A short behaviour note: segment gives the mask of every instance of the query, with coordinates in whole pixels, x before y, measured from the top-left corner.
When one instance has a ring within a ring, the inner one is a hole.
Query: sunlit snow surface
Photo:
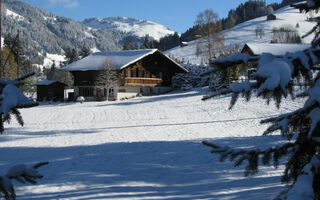
[[[225,48],[233,48],[237,46],[242,49],[245,43],[269,43],[272,39],[272,28],[278,28],[282,26],[290,25],[294,27],[298,26],[297,30],[301,36],[305,35],[308,32],[317,24],[309,20],[310,14],[300,13],[298,9],[297,10],[288,6],[275,11],[274,13],[277,17],[277,20],[267,20],[266,16],[261,17],[239,24],[232,28],[224,31],[223,32],[225,39]],[[176,58],[185,62],[189,62],[195,64],[200,64],[204,62],[202,58],[196,56],[196,47],[199,42],[197,40],[189,42],[189,46],[183,47],[178,46],[165,52],[168,55],[172,55]],[[263,30],[265,34],[262,38],[256,37],[255,30],[258,26]],[[313,35],[310,35],[302,40],[303,43],[310,43],[313,38]]]
[[[200,100],[208,91],[205,87],[185,92],[175,92],[159,96],[142,97],[124,101],[112,102],[99,102],[42,104],[37,107],[21,110],[25,123],[25,127],[20,127],[15,123],[8,125],[5,134],[0,136],[0,174],[4,174],[10,166],[20,163],[30,164],[40,161],[48,160],[50,164],[40,169],[40,173],[45,175],[38,185],[32,186],[15,183],[19,199],[37,200],[58,199],[215,199],[271,199],[285,187],[279,184],[283,166],[276,170],[271,167],[262,167],[258,176],[244,177],[243,172],[244,166],[234,168],[231,162],[219,163],[219,156],[210,154],[210,150],[201,144],[201,140],[208,140],[220,145],[227,145],[240,148],[252,148],[257,147],[261,149],[271,146],[278,145],[280,136],[260,136],[266,126],[260,126],[259,120],[296,109],[303,104],[303,100],[291,101],[284,101],[280,110],[276,109],[273,103],[268,107],[264,101],[253,98],[251,102],[245,103],[240,100],[233,110],[228,110],[230,97],[222,97],[204,102]]]

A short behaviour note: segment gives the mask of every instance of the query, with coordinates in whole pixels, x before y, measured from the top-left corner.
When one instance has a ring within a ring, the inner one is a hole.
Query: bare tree
[[[96,80],[97,84],[98,85],[102,87],[104,95],[102,96],[105,96],[107,101],[109,100],[110,93],[110,89],[111,89],[116,86],[117,86],[118,82],[118,72],[114,66],[109,62],[107,62],[104,64],[104,68],[99,73]]]
[[[284,25],[278,28],[273,28],[272,33],[272,39],[271,43],[302,43],[302,42],[301,38],[297,30],[292,26],[288,24],[289,25]]]
[[[204,11],[199,13],[196,20],[195,24],[199,26],[200,32],[202,37],[199,41],[199,46],[202,50],[202,56],[206,56],[208,60],[214,57],[215,53],[216,50],[221,49],[224,45],[224,37],[221,31],[222,31],[222,25],[217,14],[211,9],[208,9]],[[201,52],[198,49],[197,52]]]
[[[262,38],[265,34],[262,28],[260,27],[262,26],[257,26],[255,29],[256,38],[258,38],[258,35],[261,40]]]

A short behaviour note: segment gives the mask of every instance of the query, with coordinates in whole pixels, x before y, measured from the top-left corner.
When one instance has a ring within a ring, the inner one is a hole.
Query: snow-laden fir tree
[[[18,109],[21,108],[26,108],[33,107],[38,105],[38,103],[26,97],[17,87],[19,85],[23,85],[22,79],[23,80],[35,74],[33,73],[29,73],[25,75],[13,80],[6,80],[0,78],[0,133],[2,134],[4,130],[4,122],[11,122],[11,115],[14,115],[21,126],[24,124],[22,117]],[[42,162],[31,166],[27,166],[23,164],[13,166],[9,169],[5,175],[0,175],[0,198],[2,197],[8,200],[12,200],[16,199],[16,196],[12,180],[18,181],[22,183],[26,183],[37,184],[36,180],[43,177],[38,171],[37,169],[42,166],[48,164],[48,162]]]
[[[264,124],[267,123],[271,125],[264,131],[263,135],[268,135],[278,131],[287,139],[285,143],[268,149],[244,150],[239,150],[221,146],[204,141],[203,144],[212,148],[212,153],[216,153],[221,155],[221,161],[229,159],[234,162],[234,166],[239,166],[244,163],[248,163],[245,169],[245,175],[251,175],[257,173],[259,163],[266,164],[272,162],[275,167],[279,166],[279,161],[282,157],[286,159],[284,173],[281,181],[288,184],[288,189],[277,196],[276,199],[301,200],[307,200],[320,199],[320,69],[319,65],[320,61],[320,18],[316,18],[317,24],[307,35],[314,33],[315,37],[310,48],[300,52],[290,53],[283,56],[275,56],[266,52],[260,56],[250,56],[246,54],[237,53],[212,61],[212,65],[221,69],[230,68],[240,63],[246,63],[253,62],[257,63],[257,70],[253,75],[254,80],[240,83],[234,83],[229,87],[218,91],[204,97],[203,100],[226,94],[232,94],[230,109],[234,106],[239,96],[244,96],[248,101],[253,93],[269,102],[273,99],[279,108],[282,99],[289,96],[306,98],[304,105],[298,110],[260,121]],[[310,0],[293,6],[307,12],[314,11],[318,11],[320,7],[320,0]],[[294,83],[303,82],[305,92],[299,93],[294,90]]]

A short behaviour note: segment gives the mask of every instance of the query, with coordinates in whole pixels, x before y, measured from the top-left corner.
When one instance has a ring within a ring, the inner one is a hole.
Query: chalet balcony
[[[146,78],[130,77],[126,77],[126,78],[120,80],[121,85],[126,86],[154,86],[161,85],[163,81],[161,78]]]

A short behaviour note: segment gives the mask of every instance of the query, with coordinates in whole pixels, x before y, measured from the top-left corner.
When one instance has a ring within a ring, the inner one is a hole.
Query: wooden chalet
[[[277,18],[275,14],[271,14],[267,15],[267,20],[276,20]]]
[[[245,53],[251,56],[255,56],[260,55],[263,53],[270,53],[277,56],[284,55],[287,53],[292,53],[298,51],[302,51],[310,47],[312,45],[308,44],[289,44],[271,43],[246,43],[243,47],[241,51],[241,53]]]
[[[170,90],[171,80],[174,74],[188,72],[183,67],[156,49],[145,49],[143,50],[135,50],[112,52],[98,52],[73,63],[61,69],[62,70],[71,72],[74,78],[74,92],[75,98],[78,96],[84,96],[88,100],[104,100],[108,98],[110,100],[118,100],[133,97],[141,94],[146,95],[155,94],[159,94]],[[105,97],[107,93],[106,89],[98,85],[97,78],[104,68],[107,63],[112,65],[116,69],[118,76],[118,84],[109,90],[109,97]]]
[[[271,43],[246,43],[243,47],[241,51],[241,53],[243,53],[247,54],[251,56],[259,56],[264,53],[270,53],[276,56],[279,56],[284,55],[287,53],[292,53],[298,51],[302,51],[309,48],[312,45],[308,44],[291,44]],[[253,63],[249,63],[248,67],[247,78],[247,79],[251,79],[251,74],[256,71],[256,67]]]
[[[37,101],[63,101],[64,99],[64,89],[66,85],[63,83],[59,82],[55,80],[44,80],[36,83],[37,91]]]

